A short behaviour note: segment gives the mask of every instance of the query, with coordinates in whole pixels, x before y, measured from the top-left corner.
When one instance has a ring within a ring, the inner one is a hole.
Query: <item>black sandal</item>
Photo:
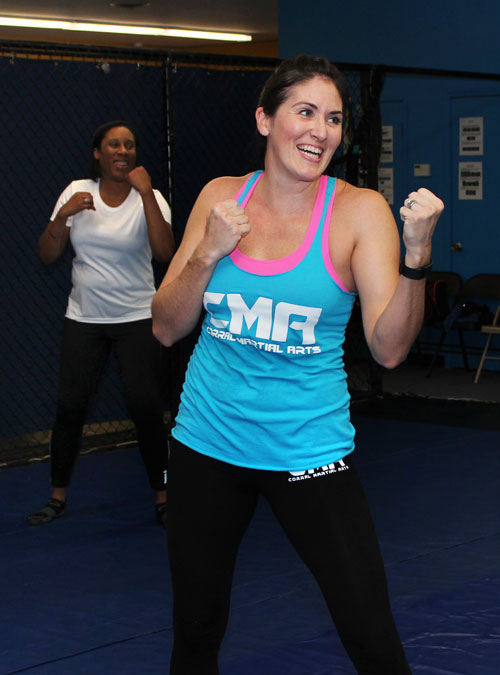
[[[29,523],[32,525],[40,525],[48,523],[57,518],[66,514],[66,504],[64,501],[54,498],[50,498],[45,506],[37,512],[32,514],[27,518]]]

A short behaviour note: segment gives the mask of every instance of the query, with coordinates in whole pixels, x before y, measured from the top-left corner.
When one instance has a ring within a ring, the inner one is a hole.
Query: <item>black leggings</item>
[[[168,538],[174,597],[174,643],[170,671],[171,675],[214,675],[218,673],[217,657],[228,620],[232,576],[239,544],[253,516],[259,493],[266,498],[289,539],[318,582],[346,651],[360,674],[407,675],[410,671],[390,608],[384,568],[375,531],[358,476],[349,458],[328,467],[298,475],[287,472],[260,471],[233,466],[196,453],[173,439],[169,462]]]
[[[139,448],[147,471],[151,488],[158,491],[165,489],[164,472],[167,462],[167,439],[164,424],[159,380],[160,372],[160,346],[153,336],[151,319],[118,324],[91,324],[65,319],[62,344],[59,399],[56,419],[51,441],[51,482],[54,487],[65,487],[69,484],[73,468],[80,448],[83,426],[90,401],[97,389],[99,380],[112,349],[116,355],[129,414],[136,427]]]

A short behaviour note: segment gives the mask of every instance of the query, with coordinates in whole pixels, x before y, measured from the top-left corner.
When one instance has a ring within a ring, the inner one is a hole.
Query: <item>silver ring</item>
[[[83,202],[89,204],[91,203],[91,199],[89,198],[84,198]]]
[[[411,210],[414,203],[415,205],[416,201],[417,200],[412,199],[408,199],[406,204],[407,208],[409,208]]]

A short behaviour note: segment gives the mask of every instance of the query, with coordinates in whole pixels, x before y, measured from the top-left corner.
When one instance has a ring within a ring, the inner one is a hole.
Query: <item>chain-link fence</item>
[[[0,183],[1,216],[2,320],[0,443],[0,467],[46,457],[56,405],[60,341],[65,308],[70,287],[71,250],[50,267],[42,267],[37,258],[37,241],[60,193],[71,180],[86,176],[92,132],[102,123],[114,119],[128,119],[138,130],[140,141],[138,159],[150,172],[154,186],[161,190],[172,206],[175,237],[179,243],[186,219],[201,187],[218,175],[243,175],[253,163],[254,113],[260,89],[277,62],[273,60],[187,54],[0,42],[0,87],[3,95],[0,111],[0,141],[3,151],[3,174]],[[377,126],[378,95],[376,70],[344,67],[351,86],[352,104],[352,128],[338,152],[332,171],[356,184],[375,187],[380,137],[372,128]],[[134,430],[128,420],[115,364],[111,361],[89,413],[83,449],[106,446],[134,440]],[[163,378],[166,413],[175,413],[184,371],[194,340],[194,333],[170,350],[164,350]],[[376,389],[363,345],[362,332],[354,326],[346,353],[351,391]],[[166,270],[157,265],[156,276],[159,281]]]

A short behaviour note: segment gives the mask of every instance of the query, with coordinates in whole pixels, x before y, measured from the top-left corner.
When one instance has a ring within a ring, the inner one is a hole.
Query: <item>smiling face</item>
[[[315,76],[291,87],[286,98],[271,117],[266,115],[262,107],[258,108],[256,114],[258,131],[267,138],[266,169],[278,168],[301,180],[315,180],[325,171],[335,151],[341,143],[343,111],[342,99],[336,87],[330,79],[322,76]]]
[[[99,163],[101,175],[103,179],[116,180],[120,181],[125,179],[125,176],[135,167],[136,159],[136,143],[134,135],[127,127],[120,126],[110,128],[103,138],[99,148],[94,148],[93,153],[95,158]]]

